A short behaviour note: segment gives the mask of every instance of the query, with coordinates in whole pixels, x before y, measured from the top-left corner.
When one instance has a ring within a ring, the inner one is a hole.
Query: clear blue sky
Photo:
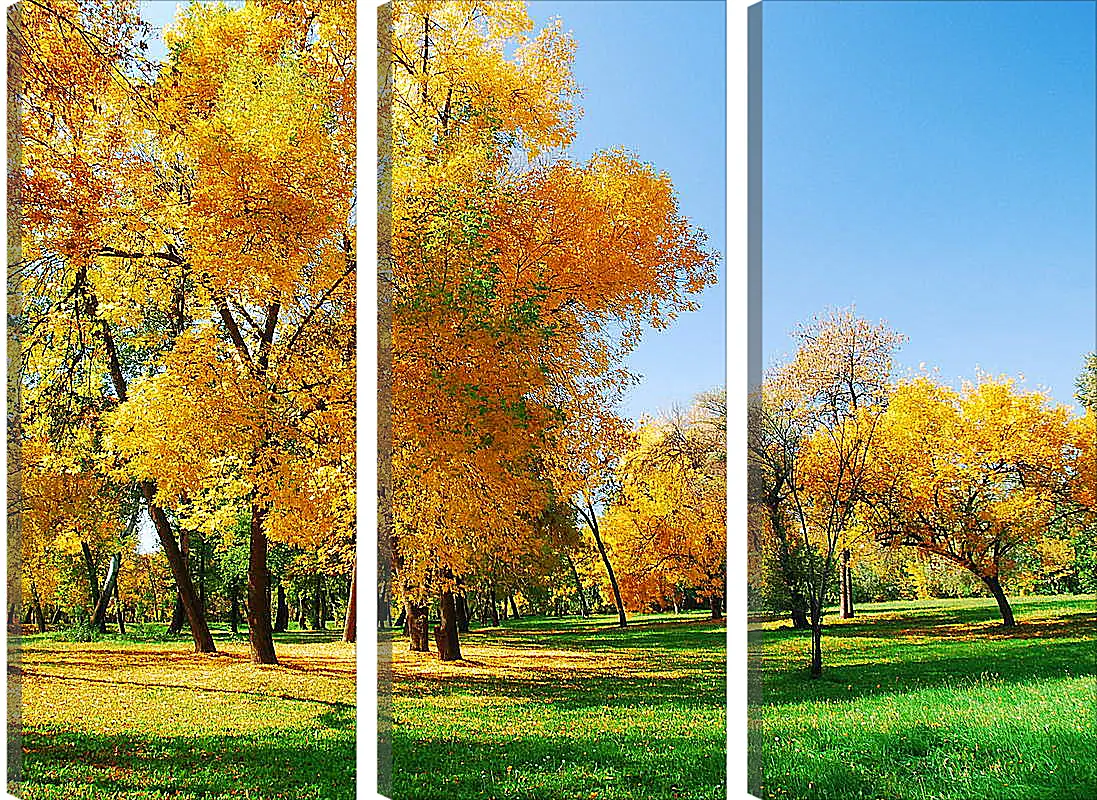
[[[594,151],[620,145],[669,173],[680,196],[680,211],[707,232],[711,246],[726,256],[725,235],[726,142],[725,4],[716,0],[650,2],[532,0],[529,13],[539,28],[552,17],[561,17],[564,29],[572,31],[578,46],[573,72],[583,91],[579,135],[569,155],[583,160]],[[650,331],[630,359],[632,369],[644,378],[626,397],[623,412],[631,418],[668,409],[676,403],[687,407],[695,394],[725,384],[726,338],[725,259],[720,260],[721,282],[700,295],[701,310],[680,316],[668,331]]]
[[[670,174],[679,194],[682,213],[706,231],[712,248],[725,253],[725,4],[716,0],[635,2],[532,0],[528,11],[538,28],[557,15],[579,44],[573,73],[583,90],[579,136],[567,155],[582,161],[594,151],[621,145]],[[630,360],[630,365],[644,380],[627,394],[622,411],[633,418],[689,403],[695,394],[725,384],[725,271],[721,261],[721,282],[700,296],[701,310],[681,316],[668,331],[650,331]],[[173,19],[177,2],[142,2],[142,16],[153,25],[162,26]],[[164,55],[159,48],[149,51],[155,58]]]
[[[904,369],[925,362],[950,382],[974,376],[975,370],[1025,376],[1028,388],[1049,388],[1057,401],[1070,403],[1084,353],[1094,349],[1097,257],[1095,138],[1097,5],[1093,2],[766,2],[763,9],[763,139],[764,161],[763,348],[766,364],[791,351],[787,331],[826,307],[855,304],[862,317],[886,320],[910,339],[898,356]]]

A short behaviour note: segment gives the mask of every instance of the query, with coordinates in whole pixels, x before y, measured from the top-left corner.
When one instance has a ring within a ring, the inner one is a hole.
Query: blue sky
[[[993,374],[1025,375],[1027,388],[1049,388],[1057,401],[1073,403],[1073,382],[1095,341],[1097,210],[1095,206],[1096,4],[1092,2],[767,2],[763,11],[763,283],[763,352],[767,363],[791,351],[787,331],[826,307],[855,304],[862,317],[886,320],[910,339],[899,354],[901,368],[938,367],[945,381],[973,377],[977,367]]]

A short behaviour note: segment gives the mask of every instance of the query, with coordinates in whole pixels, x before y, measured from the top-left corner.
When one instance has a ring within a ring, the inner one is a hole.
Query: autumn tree
[[[781,530],[794,532],[801,566],[794,578],[806,603],[812,634],[810,676],[819,677],[822,667],[821,641],[823,610],[833,591],[835,571],[843,539],[855,524],[880,418],[888,402],[893,353],[905,339],[882,323],[873,324],[857,316],[853,309],[834,309],[797,328],[793,336],[799,346],[791,361],[774,369],[772,380],[777,396],[769,404],[769,414],[780,418],[768,423],[778,435],[756,431],[750,434],[754,464],[762,467],[760,479],[764,487],[753,496],[764,499],[775,490],[764,485],[778,479],[777,467],[788,472],[781,474]],[[761,465],[760,447],[771,448],[771,464]],[[752,418],[758,426],[765,418],[755,414]],[[788,448],[784,454],[773,454],[777,448]]]
[[[636,431],[635,444],[624,458],[618,472],[620,490],[603,517],[603,528],[621,568],[623,589],[634,605],[642,607],[652,602],[673,602],[674,593],[685,586],[708,598],[713,619],[723,616],[721,605],[726,589],[726,403],[722,391],[700,396],[688,412],[677,411],[644,424]]]
[[[665,325],[678,311],[691,307],[687,295],[712,280],[714,256],[704,250],[701,234],[679,215],[670,180],[623,151],[600,152],[584,164],[538,158],[574,138],[576,87],[569,71],[574,44],[556,22],[535,35],[523,3],[406,3],[393,4],[392,29],[385,38],[390,69],[383,97],[391,110],[392,437],[393,564],[400,596],[405,598],[414,649],[426,649],[425,616],[429,598],[437,598],[442,612],[437,635],[443,659],[458,658],[454,597],[492,560],[514,564],[542,550],[547,532],[538,522],[547,509],[576,495],[569,460],[562,455],[589,408],[609,405],[629,377],[620,364],[645,327]]]
[[[1069,513],[1071,475],[1075,474],[1077,451],[1070,443],[1070,413],[1065,407],[1052,405],[1042,393],[1020,391],[1012,381],[981,376],[957,391],[922,377],[899,385],[880,426],[866,493],[868,509],[865,519],[881,542],[908,545],[943,558],[975,575],[997,601],[1004,625],[1013,626],[1016,620],[1002,585],[1002,576],[1013,566],[1023,546],[1044,535],[1059,517]]]

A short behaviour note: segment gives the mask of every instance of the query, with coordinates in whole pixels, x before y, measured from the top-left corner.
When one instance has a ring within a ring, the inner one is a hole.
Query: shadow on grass
[[[611,625],[577,628],[560,626],[561,620],[549,620],[556,623],[556,627],[530,628],[483,628],[474,631],[485,636],[488,641],[514,645],[519,644],[524,648],[578,648],[591,651],[602,649],[628,649],[693,651],[717,648],[723,653],[725,642],[725,621],[683,619],[679,621],[666,621],[631,624],[624,629]]]
[[[1060,632],[1060,639],[1031,636],[970,636],[962,641],[948,641],[950,651],[959,654],[919,658],[919,644],[900,643],[896,652],[900,660],[850,664],[827,664],[826,639],[830,631],[824,630],[823,676],[812,680],[807,673],[808,637],[803,635],[803,665],[776,667],[766,664],[762,673],[759,705],[776,706],[782,703],[834,700],[846,701],[858,698],[909,692],[930,688],[972,684],[973,680],[996,680],[1020,683],[1043,679],[1097,675],[1097,650],[1093,639],[1065,639],[1067,632]],[[1075,625],[1073,636],[1082,635]]]
[[[393,730],[393,785],[391,796],[397,800],[433,800],[444,797],[453,800],[494,797],[553,800],[566,797],[623,797],[668,800],[723,800],[726,796],[726,739],[722,727],[691,738],[667,736],[652,740],[625,732],[617,737],[571,736],[516,737],[497,742],[451,738],[426,740],[397,726]]]
[[[299,798],[303,800],[352,800],[355,795],[355,721],[353,709],[322,714],[319,729],[329,733],[321,738],[313,731],[277,729],[258,735],[215,737],[145,737],[126,734],[109,735],[24,731],[24,780],[20,795],[33,788],[36,797],[55,788],[57,797],[69,796],[69,786],[94,786],[102,789],[104,797],[151,796],[209,800],[232,797],[271,798]]]

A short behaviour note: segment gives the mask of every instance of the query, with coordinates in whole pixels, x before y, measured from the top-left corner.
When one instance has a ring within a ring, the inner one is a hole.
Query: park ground
[[[497,628],[479,628],[462,635],[463,662],[441,663],[434,654],[409,653],[406,641],[393,632],[382,634],[393,642],[392,796],[398,800],[472,800],[521,800],[569,798],[587,800],[719,800],[726,798],[726,625],[707,621],[707,611],[694,614],[636,616],[623,631],[613,626],[617,616],[509,620]]]
[[[355,788],[355,647],[338,641],[338,632],[292,632],[274,635],[280,666],[261,666],[250,662],[246,636],[214,631],[218,655],[194,655],[189,637],[162,641],[163,626],[130,626],[135,634],[92,642],[65,642],[55,634],[9,638],[9,647],[22,645],[20,659],[23,724],[23,785],[9,787],[25,800],[208,800],[237,799],[352,800]]]
[[[968,599],[861,605],[851,621],[828,616],[823,634],[824,673],[816,682],[808,678],[809,637],[805,632],[793,631],[785,619],[754,622],[751,631],[752,670],[750,720],[750,782],[752,794],[768,800],[877,800],[1080,800],[1097,797],[1097,608],[1094,596],[1020,598],[1012,603],[1020,624],[1015,630],[1003,629],[994,600]]]

